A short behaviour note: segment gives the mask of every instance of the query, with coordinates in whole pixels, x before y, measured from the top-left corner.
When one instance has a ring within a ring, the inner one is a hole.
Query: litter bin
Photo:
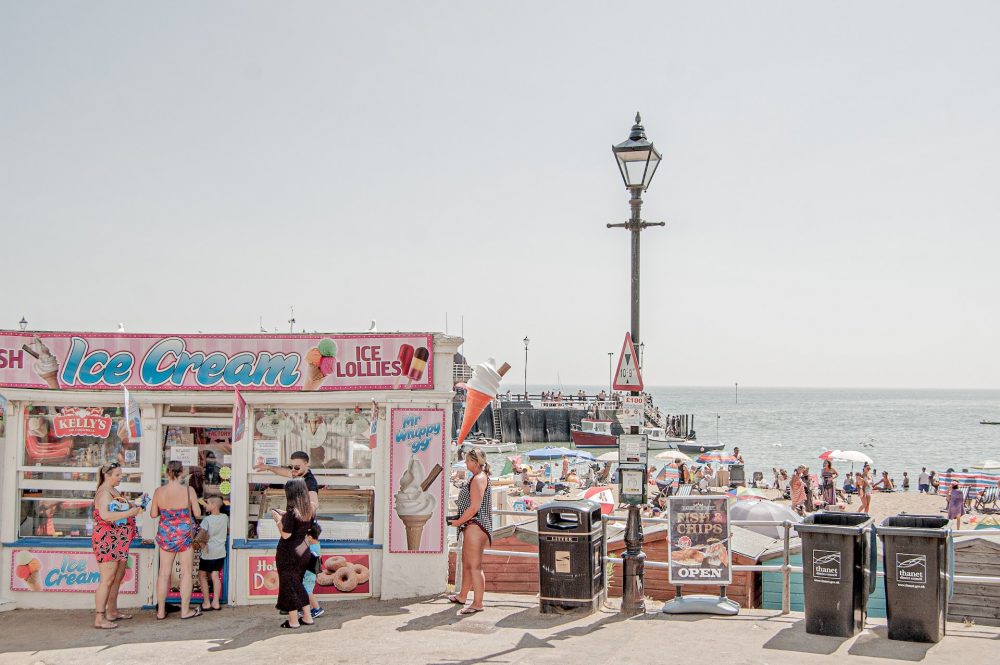
[[[883,568],[885,572],[885,583],[888,635],[889,639],[938,643],[945,634],[948,590],[946,574],[949,568],[948,543],[948,531],[949,521],[946,517],[917,515],[898,515],[886,518],[876,530],[883,543]]]
[[[809,515],[795,527],[802,540],[804,597],[806,633],[850,638],[863,628],[868,595],[874,591],[877,559],[874,537],[869,514],[820,512]]]
[[[539,587],[540,611],[544,613],[558,609],[586,607],[592,610],[599,608],[606,594],[601,513],[600,505],[591,501],[556,501],[539,508],[537,515],[539,554]]]

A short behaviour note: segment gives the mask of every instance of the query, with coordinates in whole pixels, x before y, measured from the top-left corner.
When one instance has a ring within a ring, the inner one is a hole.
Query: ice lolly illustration
[[[411,369],[411,365],[414,355],[414,346],[405,343],[400,345],[397,355],[397,359],[400,364],[400,372],[395,381],[394,388],[400,388],[402,380],[406,379]]]
[[[331,338],[324,338],[306,353],[305,373],[306,375],[303,384],[303,390],[312,391],[319,389],[326,377],[333,373],[335,365],[335,357],[337,353],[337,345]]]
[[[414,381],[418,381],[422,378],[429,359],[429,350],[425,347],[419,347],[414,351],[407,376],[409,380],[407,387]]]
[[[41,339],[36,336],[33,341],[30,347],[24,344],[21,348],[36,358],[33,368],[36,374],[52,389],[59,389],[58,375],[59,367],[58,361]]]
[[[492,357],[474,368],[472,377],[467,383],[467,393],[465,411],[457,440],[457,445],[461,445],[471,430],[474,424],[486,407],[495,397],[498,392],[501,378],[510,369],[510,365],[505,363],[497,370],[496,362]]]
[[[426,474],[423,465],[416,456],[412,456],[401,478],[399,490],[395,495],[395,508],[397,515],[403,523],[406,531],[407,549],[411,551],[419,550],[424,526],[433,515],[437,504],[436,498],[427,490],[442,470],[439,464],[434,466],[431,475]]]

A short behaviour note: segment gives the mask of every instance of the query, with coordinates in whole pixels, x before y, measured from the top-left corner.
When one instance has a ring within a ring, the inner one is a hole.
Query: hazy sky
[[[609,147],[625,139],[637,109],[664,160],[645,198],[644,218],[668,224],[642,233],[645,380],[654,385],[1000,387],[1000,131],[1000,4],[993,2],[672,2],[633,3],[33,2],[0,4],[0,209],[4,246],[2,327],[13,328],[23,315],[36,329],[113,330],[121,320],[129,332],[255,332],[261,315],[267,328],[285,331],[292,305],[301,330],[357,331],[376,318],[380,330],[445,330],[458,334],[463,314],[467,354],[474,363],[491,354],[511,362],[520,383],[526,334],[531,338],[528,382],[601,383],[629,325],[629,233],[604,226],[628,217],[627,197]]]

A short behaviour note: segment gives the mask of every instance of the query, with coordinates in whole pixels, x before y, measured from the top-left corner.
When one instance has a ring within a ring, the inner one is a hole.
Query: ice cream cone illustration
[[[486,362],[479,365],[473,370],[473,375],[467,384],[467,394],[465,411],[456,444],[460,446],[468,435],[476,421],[483,412],[488,404],[494,399],[499,389],[499,383],[504,374],[510,369],[510,365],[506,363],[497,370],[494,358],[490,358]]]
[[[45,382],[50,389],[60,389],[58,378],[59,366],[58,361],[47,346],[42,342],[41,338],[36,336],[33,341],[30,347],[24,344],[21,348],[36,358],[33,368],[37,376]]]
[[[325,338],[307,352],[305,359],[303,390],[310,391],[318,390],[328,375],[333,373],[337,348],[336,342],[329,338]]]
[[[412,456],[400,480],[400,489],[395,495],[395,508],[397,515],[405,526],[408,551],[419,551],[425,524],[433,516],[438,500],[427,490],[442,471],[441,465],[435,465],[430,474],[426,474],[418,457]]]
[[[22,579],[31,591],[42,591],[40,572],[41,562],[29,552],[21,551],[15,557],[15,573],[18,578]]]
[[[407,549],[413,551],[420,550],[420,546],[424,527],[427,521],[432,517],[431,513],[417,515],[405,515],[399,516],[406,528]]]

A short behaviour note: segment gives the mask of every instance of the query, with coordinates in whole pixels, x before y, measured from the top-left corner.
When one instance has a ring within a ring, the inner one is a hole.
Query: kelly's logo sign
[[[62,409],[60,414],[53,418],[53,432],[56,437],[81,436],[88,436],[100,438],[108,438],[112,425],[112,418],[103,415],[103,411],[100,407],[92,408],[68,407]]]

